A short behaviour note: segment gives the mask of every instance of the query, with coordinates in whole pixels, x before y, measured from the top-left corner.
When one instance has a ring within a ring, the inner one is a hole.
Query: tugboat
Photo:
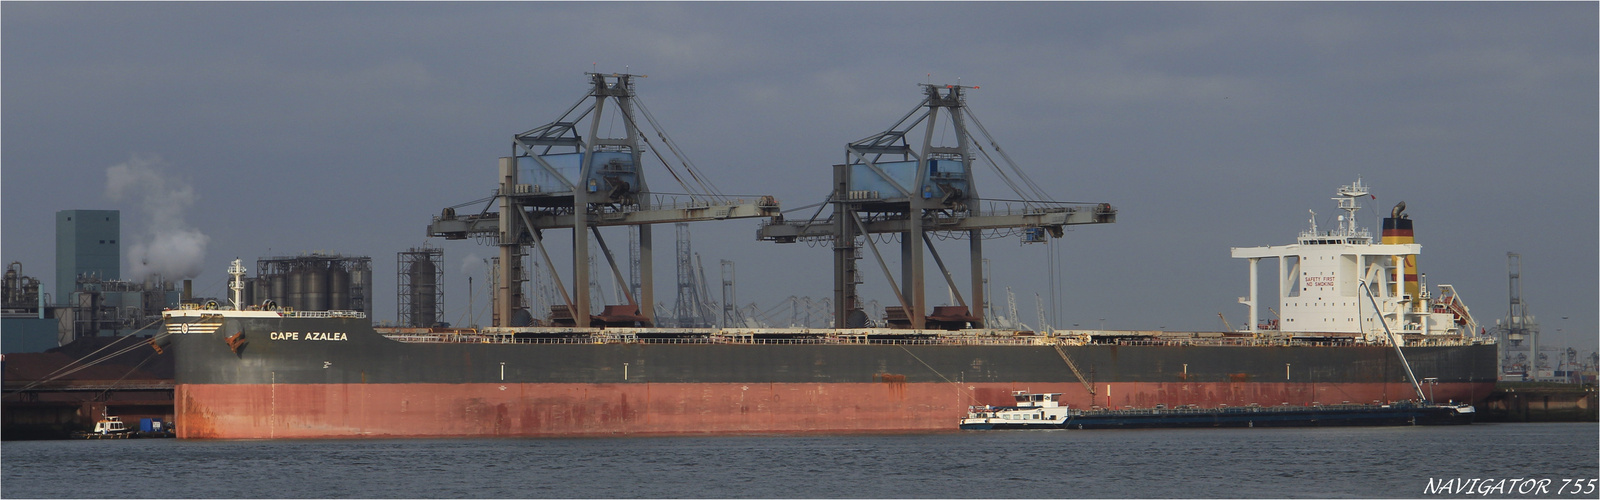
[[[121,439],[130,437],[133,434],[117,416],[112,416],[102,415],[102,418],[97,421],[92,432],[80,432],[75,434],[75,437],[86,439]]]
[[[102,435],[121,434],[128,432],[123,422],[116,416],[105,416],[101,420],[97,421],[94,431],[94,433]]]

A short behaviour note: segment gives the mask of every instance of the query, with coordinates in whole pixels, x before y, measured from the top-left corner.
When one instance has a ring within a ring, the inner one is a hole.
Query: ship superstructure
[[[1392,331],[1402,343],[1493,342],[1479,337],[1477,325],[1452,285],[1440,285],[1438,295],[1429,292],[1419,278],[1416,265],[1422,246],[1415,242],[1412,221],[1406,213],[1404,201],[1396,205],[1383,221],[1382,241],[1374,243],[1371,234],[1357,223],[1361,199],[1370,196],[1370,189],[1359,180],[1339,188],[1334,199],[1343,213],[1334,229],[1319,229],[1313,211],[1309,229],[1301,233],[1294,245],[1232,248],[1232,258],[1248,259],[1250,279],[1249,296],[1239,298],[1249,309],[1249,330],[1256,335],[1272,337],[1345,339],[1365,343],[1388,343]],[[1276,319],[1262,322],[1259,269],[1261,259],[1277,259],[1278,269],[1273,276],[1278,288]]]

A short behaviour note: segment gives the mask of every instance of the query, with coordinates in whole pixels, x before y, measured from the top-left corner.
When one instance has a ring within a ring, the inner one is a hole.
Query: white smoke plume
[[[131,243],[125,247],[127,265],[125,277],[138,282],[155,274],[172,281],[196,277],[202,270],[209,237],[185,222],[185,215],[197,199],[192,187],[186,181],[164,174],[160,157],[135,156],[127,162],[107,168],[106,196],[114,201],[136,200],[143,215],[143,230],[130,232],[133,238],[123,237]]]
[[[463,262],[461,268],[461,272],[463,276],[470,276],[474,273],[485,267],[484,260],[486,260],[475,253],[469,252],[469,254],[463,258]]]

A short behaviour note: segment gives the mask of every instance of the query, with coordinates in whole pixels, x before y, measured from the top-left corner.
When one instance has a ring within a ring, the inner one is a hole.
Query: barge
[[[1073,409],[1059,404],[1060,394],[1033,394],[1018,390],[1015,405],[1001,407],[975,406],[959,422],[959,428],[965,430],[1036,429],[1132,429],[1155,428],[1386,426],[1413,425],[1464,425],[1472,423],[1476,413],[1473,405],[1462,403],[1437,404],[1412,400],[1381,404],[1320,404],[1263,406],[1255,403],[1242,407],[1225,407],[1201,408],[1195,405],[1113,409],[1109,408]]]

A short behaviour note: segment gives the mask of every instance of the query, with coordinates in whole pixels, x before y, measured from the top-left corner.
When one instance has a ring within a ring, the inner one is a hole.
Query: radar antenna
[[[1357,229],[1355,213],[1361,208],[1357,202],[1360,197],[1369,196],[1369,191],[1358,175],[1358,180],[1352,184],[1340,187],[1337,192],[1340,198],[1333,198],[1340,203],[1338,208],[1347,212],[1339,230],[1343,232],[1342,236],[1355,236]]]

